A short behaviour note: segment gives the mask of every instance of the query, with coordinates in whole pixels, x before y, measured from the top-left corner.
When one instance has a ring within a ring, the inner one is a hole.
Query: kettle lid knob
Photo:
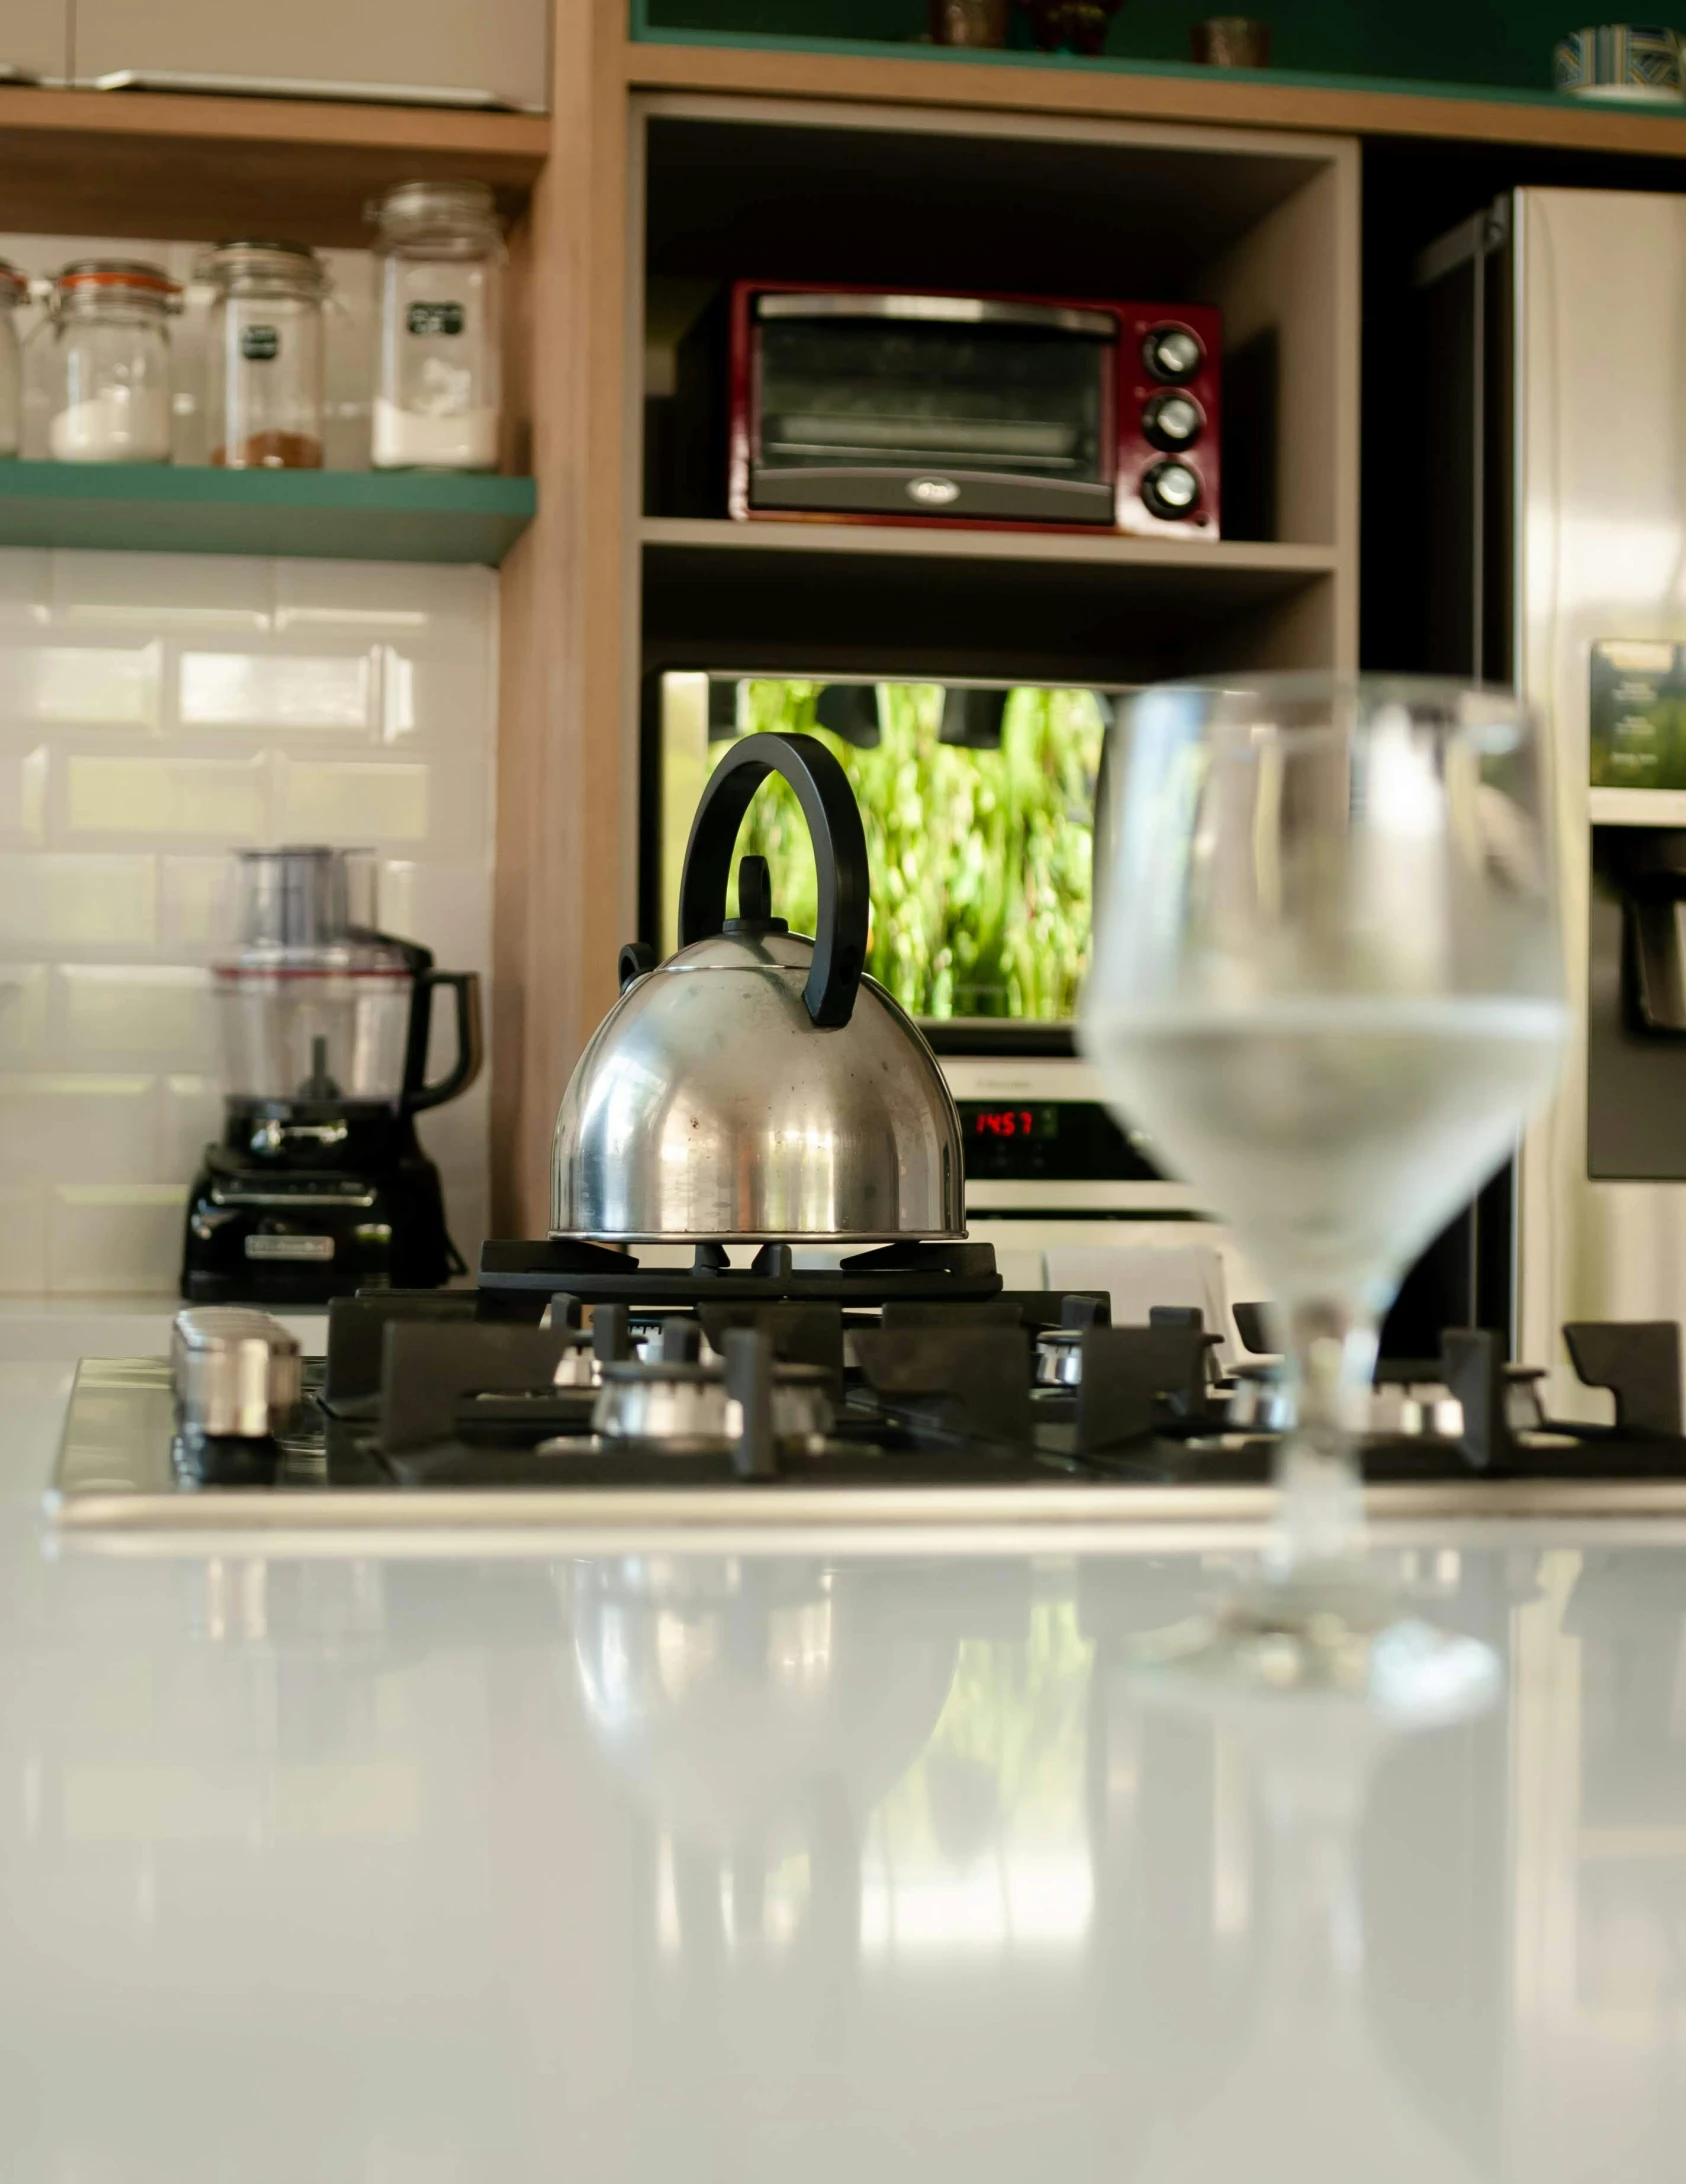
[[[725,934],[751,938],[766,934],[787,932],[789,928],[785,919],[773,915],[770,872],[767,860],[759,855],[749,855],[740,860],[738,871],[738,916],[724,920],[721,930]]]

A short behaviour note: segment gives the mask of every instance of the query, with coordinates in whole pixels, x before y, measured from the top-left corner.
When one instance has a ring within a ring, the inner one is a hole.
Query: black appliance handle
[[[484,1055],[479,974],[474,972],[443,972],[428,968],[417,972],[413,1020],[423,1028],[419,1054],[414,1040],[401,1105],[409,1113],[444,1104],[468,1088],[482,1070]],[[419,1081],[426,1066],[426,1029],[430,1021],[432,991],[449,987],[454,993],[457,1052],[453,1064],[443,1077],[431,1085]]]
[[[762,733],[735,742],[713,772],[693,820],[680,887],[679,936],[682,948],[721,932],[725,924],[727,886],[738,833],[756,791],[770,773],[778,773],[795,791],[812,838],[818,878],[818,915],[812,968],[803,995],[814,1026],[837,1029],[850,1021],[866,957],[870,884],[864,829],[855,798],[840,762],[814,736]]]

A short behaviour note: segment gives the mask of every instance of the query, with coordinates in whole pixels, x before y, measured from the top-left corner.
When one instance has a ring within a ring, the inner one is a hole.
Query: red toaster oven
[[[735,284],[731,301],[729,509],[732,517],[1104,529],[1146,537],[1219,538],[1221,314],[1205,306],[952,294],[748,281]]]

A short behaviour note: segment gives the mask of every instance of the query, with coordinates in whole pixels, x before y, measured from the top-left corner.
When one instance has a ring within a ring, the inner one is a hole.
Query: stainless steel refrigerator
[[[1426,664],[1514,684],[1537,710],[1549,738],[1574,1036],[1556,1099],[1526,1135],[1513,1184],[1486,1212],[1489,1261],[1501,1223],[1510,1261],[1510,1316],[1518,1355],[1551,1368],[1551,1399],[1568,1414],[1588,1407],[1563,1358],[1560,1328],[1567,1320],[1686,1320],[1686,392],[1686,197],[1530,188],[1509,195],[1437,243],[1418,263],[1426,333],[1424,407],[1433,431]]]

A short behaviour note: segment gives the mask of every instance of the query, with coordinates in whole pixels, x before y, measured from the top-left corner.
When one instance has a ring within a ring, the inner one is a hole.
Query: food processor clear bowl
[[[235,1100],[301,1106],[397,1103],[404,1094],[416,971],[409,954],[375,930],[373,853],[308,846],[244,852],[237,858],[231,948],[212,968],[222,1037],[226,1093]]]
[[[414,982],[407,966],[348,965],[311,969],[294,966],[217,966],[214,976],[222,1034],[226,1092],[234,1099],[310,1106],[346,1103],[397,1104],[404,1088]]]

